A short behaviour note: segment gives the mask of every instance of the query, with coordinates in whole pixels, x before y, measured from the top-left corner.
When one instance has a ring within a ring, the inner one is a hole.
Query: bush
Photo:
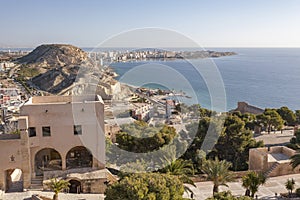
[[[38,69],[34,68],[30,68],[26,66],[23,66],[18,73],[20,76],[25,77],[30,77],[28,78],[34,77],[40,74]]]
[[[292,144],[296,144],[297,143],[297,139],[294,137],[290,139],[290,143]]]
[[[155,173],[141,173],[139,174],[133,174],[125,177],[118,182],[111,185],[106,189],[105,194],[106,195],[105,200],[141,200],[148,199],[171,200],[169,199],[183,200],[184,187],[182,182],[175,176],[161,174]]]
[[[294,150],[298,150],[299,148],[297,147],[300,147],[296,144],[288,144],[285,146]]]
[[[232,195],[230,191],[223,191],[225,192],[221,192],[214,194],[214,197],[207,198],[206,200],[253,200],[251,199],[253,198],[244,196],[238,197],[236,197]]]

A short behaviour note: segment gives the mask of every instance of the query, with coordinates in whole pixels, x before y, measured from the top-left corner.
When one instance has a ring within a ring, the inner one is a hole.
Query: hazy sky
[[[181,33],[191,38],[204,47],[300,47],[300,0],[153,0],[149,1],[137,0],[128,1],[120,0],[46,0],[0,0],[0,47],[34,47],[42,43],[68,43],[83,47],[93,47],[104,40],[114,35],[127,30],[146,27],[156,27],[170,29]]]

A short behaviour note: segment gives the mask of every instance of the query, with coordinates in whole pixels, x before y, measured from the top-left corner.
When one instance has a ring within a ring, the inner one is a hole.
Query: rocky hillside
[[[30,88],[34,88],[40,92],[62,95],[80,95],[89,88],[91,83],[97,87],[97,93],[104,97],[109,98],[118,86],[118,82],[114,80],[109,71],[105,69],[97,67],[88,57],[87,53],[77,47],[71,45],[57,44],[52,44],[50,45],[42,45],[33,50],[32,52],[25,56],[18,59],[17,61],[20,65],[18,72],[18,79],[26,83]]]
[[[22,64],[26,64],[34,67],[38,67],[51,68],[61,66],[80,65],[81,63],[87,59],[87,55],[84,51],[77,47],[71,45],[59,44],[45,44],[47,45],[43,45],[39,46],[30,53],[27,55],[18,59],[17,61]]]

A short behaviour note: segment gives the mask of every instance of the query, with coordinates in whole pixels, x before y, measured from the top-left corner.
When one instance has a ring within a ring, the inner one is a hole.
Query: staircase
[[[276,167],[277,169],[277,166],[281,165],[277,162],[275,163],[264,173],[265,177],[268,177],[272,172]]]
[[[31,190],[43,190],[43,176],[36,176],[36,177],[31,179],[31,187],[30,185]]]

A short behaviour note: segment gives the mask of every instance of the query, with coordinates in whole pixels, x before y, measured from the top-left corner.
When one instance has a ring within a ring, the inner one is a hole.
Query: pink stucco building
[[[105,168],[105,147],[104,124],[104,105],[100,96],[86,96],[82,97],[60,96],[46,96],[44,97],[34,97],[21,107],[18,125],[20,131],[20,135],[0,135],[0,189],[7,191],[17,191],[22,189],[45,188],[45,182],[51,178],[56,177],[67,179],[71,184],[69,190],[71,192],[83,192],[100,193],[104,191],[105,187],[103,183],[112,176]]]

